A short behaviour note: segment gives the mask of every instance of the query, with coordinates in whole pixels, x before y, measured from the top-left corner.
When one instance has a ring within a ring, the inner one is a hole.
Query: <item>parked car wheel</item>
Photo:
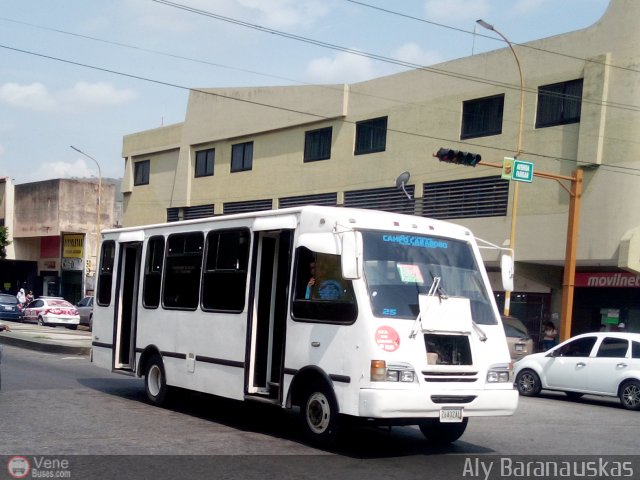
[[[518,373],[516,380],[516,385],[519,393],[524,396],[534,396],[539,394],[541,390],[541,382],[539,377],[533,370],[527,369]]]
[[[630,380],[622,384],[620,388],[619,395],[620,400],[624,408],[631,410],[640,410],[640,383],[636,380]]]
[[[65,327],[72,330],[77,330],[78,326],[79,325],[69,325]]]
[[[465,431],[468,423],[468,418],[464,418],[462,422],[458,423],[443,423],[437,420],[419,425],[420,430],[427,440],[430,442],[441,445],[445,445],[453,442],[459,439]]]

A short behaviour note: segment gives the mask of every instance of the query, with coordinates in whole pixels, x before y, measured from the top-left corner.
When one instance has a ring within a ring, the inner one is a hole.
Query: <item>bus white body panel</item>
[[[155,372],[163,373],[159,385],[146,385],[151,400],[161,400],[164,384],[236,399],[254,399],[286,407],[314,403],[308,398],[311,387],[336,400],[333,408],[346,415],[397,424],[419,424],[421,419],[439,418],[443,422],[459,422],[473,416],[511,415],[517,407],[517,391],[513,389],[505,335],[475,240],[467,229],[447,222],[377,211],[312,206],[108,231],[104,232],[93,324],[93,363],[113,371],[156,378]],[[343,255],[355,280],[344,279]],[[341,238],[345,233],[356,236],[343,243]]]

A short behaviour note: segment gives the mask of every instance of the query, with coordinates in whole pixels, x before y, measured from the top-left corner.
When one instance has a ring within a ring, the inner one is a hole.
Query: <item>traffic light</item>
[[[456,150],[445,148],[440,148],[437,153],[434,154],[440,161],[474,167],[481,161],[481,155],[473,153]]]

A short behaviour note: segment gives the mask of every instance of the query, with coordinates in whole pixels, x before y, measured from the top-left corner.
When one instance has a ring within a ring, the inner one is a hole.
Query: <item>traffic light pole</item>
[[[573,176],[565,176],[542,172],[533,172],[533,176],[549,179],[556,180],[559,184],[570,196],[564,268],[560,328],[560,340],[563,341],[571,337],[574,292],[575,286],[575,271],[576,263],[580,212],[583,178],[583,169],[578,169],[573,172]],[[499,168],[503,168],[502,164],[481,161],[476,165]],[[570,181],[570,187],[566,186],[562,181]]]

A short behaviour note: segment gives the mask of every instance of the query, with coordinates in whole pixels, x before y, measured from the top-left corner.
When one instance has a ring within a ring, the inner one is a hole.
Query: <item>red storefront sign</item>
[[[599,272],[595,273],[575,273],[575,287],[608,288],[640,288],[640,275],[636,275],[628,272]]]

